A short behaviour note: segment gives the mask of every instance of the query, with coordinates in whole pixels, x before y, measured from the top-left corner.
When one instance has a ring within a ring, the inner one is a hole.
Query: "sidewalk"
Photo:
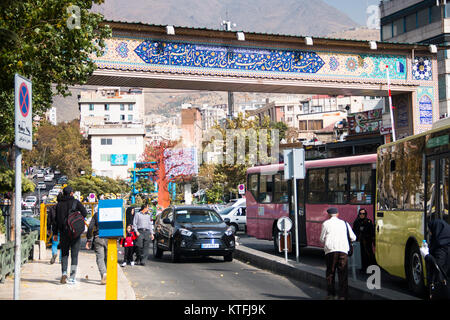
[[[21,279],[19,293],[20,300],[105,300],[106,294],[106,285],[100,285],[100,275],[97,266],[94,252],[82,249],[79,253],[77,275],[77,282],[75,285],[65,284],[60,284],[61,272],[61,266],[58,258],[55,264],[50,265],[51,250],[47,249],[46,256],[49,259],[34,261],[30,261],[23,265],[21,269]],[[135,293],[123,272],[120,266],[118,266],[118,300],[136,300]],[[0,284],[0,300],[14,300],[14,273],[6,278],[5,282]]]

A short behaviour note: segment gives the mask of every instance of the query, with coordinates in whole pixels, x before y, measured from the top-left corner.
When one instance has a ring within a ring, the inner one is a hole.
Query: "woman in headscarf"
[[[430,239],[429,250],[422,247],[420,250],[426,261],[428,270],[427,278],[429,284],[434,283],[437,281],[441,281],[446,278],[446,284],[447,288],[444,288],[440,291],[438,299],[450,299],[450,287],[448,282],[450,281],[449,274],[450,276],[450,225],[442,219],[435,219],[428,222],[428,227],[430,235]],[[441,274],[436,266],[441,270]]]
[[[374,235],[374,227],[373,223],[367,216],[367,211],[365,208],[361,208],[358,213],[358,216],[355,220],[353,224],[353,230],[360,244],[361,252],[361,259],[362,267],[361,272],[365,273],[368,266],[375,264],[375,259],[373,251]]]

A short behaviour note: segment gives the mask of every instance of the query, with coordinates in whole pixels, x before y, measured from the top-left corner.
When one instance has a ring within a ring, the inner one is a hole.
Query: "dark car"
[[[37,231],[41,230],[40,229],[40,222],[38,219],[28,216],[23,216],[22,219],[22,231],[26,233],[27,233],[38,230]]]
[[[190,206],[171,206],[163,211],[156,219],[154,228],[155,238],[153,248],[153,254],[155,258],[161,258],[164,251],[170,251],[172,262],[178,262],[181,256],[223,256],[225,261],[232,261],[235,247],[235,238],[233,230],[229,225],[229,219],[223,220],[221,216],[214,210],[206,207]]]

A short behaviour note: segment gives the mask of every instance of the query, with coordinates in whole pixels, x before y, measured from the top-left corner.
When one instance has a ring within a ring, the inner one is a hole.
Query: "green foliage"
[[[213,187],[211,189],[207,189],[206,192],[207,199],[208,203],[221,203],[223,198],[224,193],[224,189],[222,184],[217,182],[218,183],[214,183]]]
[[[0,167],[0,193],[14,192],[15,188],[15,171],[11,169],[3,168],[5,167]],[[22,172],[22,193],[33,192],[34,192],[35,188],[35,186],[33,182],[25,177],[25,176]]]
[[[112,179],[112,178],[100,176],[83,175],[69,180],[68,183],[75,191],[79,191],[83,197],[88,197],[89,193],[93,193],[98,196],[109,193],[117,195],[127,193],[129,188],[124,181]]]
[[[11,143],[14,139],[14,75],[17,73],[32,80],[33,86],[33,115],[41,115],[52,105],[52,97],[59,94],[64,96],[71,95],[67,86],[86,83],[96,66],[89,57],[93,54],[100,54],[105,46],[104,39],[110,36],[111,32],[109,27],[100,25],[103,19],[101,15],[89,11],[94,3],[99,4],[104,0],[35,0],[7,1],[3,0],[0,4],[0,106],[0,143]],[[81,18],[80,28],[69,29],[67,23],[70,16],[66,9],[73,4],[80,8]]]
[[[139,192],[146,193],[150,193],[155,191],[155,187],[153,182],[150,179],[146,178],[140,178],[136,183],[135,187]]]
[[[50,166],[59,169],[62,173],[71,177],[75,177],[79,176],[81,171],[85,171],[85,173],[90,175],[92,171],[90,161],[90,157],[87,142],[80,133],[78,120],[72,122],[55,126],[47,122],[43,122],[36,132],[35,137],[36,144],[31,151],[24,151],[24,161],[26,166],[40,166],[45,167]]]

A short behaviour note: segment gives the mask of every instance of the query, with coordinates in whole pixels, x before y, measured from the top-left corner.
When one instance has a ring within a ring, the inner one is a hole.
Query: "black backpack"
[[[66,224],[67,232],[69,236],[72,240],[77,238],[84,232],[85,228],[85,222],[84,218],[80,212],[76,210],[77,201],[75,199],[69,212],[67,218]]]

